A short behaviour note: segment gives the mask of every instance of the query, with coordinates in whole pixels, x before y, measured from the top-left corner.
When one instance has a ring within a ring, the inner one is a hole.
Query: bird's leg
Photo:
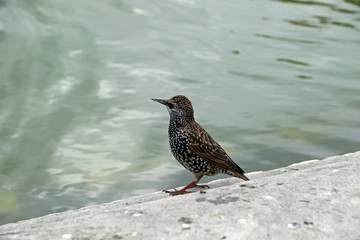
[[[197,185],[197,184],[203,176],[202,174],[196,174],[194,173],[195,180],[193,181],[189,184],[183,188],[182,189],[173,191],[163,190],[163,192],[168,193],[170,193],[170,195],[177,195],[181,194],[192,193],[191,191],[185,191],[190,188],[197,187],[203,188],[208,187],[209,189],[209,186],[205,185]]]
[[[163,192],[168,193],[171,195],[177,195],[189,193],[193,193],[190,191],[186,191],[186,190],[195,186],[197,182],[195,179],[194,181],[193,181],[189,184],[183,188],[179,190],[174,189],[174,191],[164,190],[163,191]]]
[[[192,186],[188,188],[196,188],[194,187],[199,188],[211,188],[207,185],[197,185],[196,183],[200,181],[200,180],[203,176],[203,174],[199,175],[200,174],[193,173],[194,175],[195,181],[198,181]]]

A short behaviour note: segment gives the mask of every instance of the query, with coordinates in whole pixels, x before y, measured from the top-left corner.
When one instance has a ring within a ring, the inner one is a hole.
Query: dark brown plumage
[[[211,137],[207,131],[196,122],[194,118],[194,114],[192,105],[189,99],[182,95],[178,95],[168,99],[151,99],[166,106],[170,115],[169,130],[169,141],[171,150],[175,158],[188,170],[194,174],[195,180],[182,189],[173,191],[164,191],[174,195],[188,193],[187,189],[194,187],[209,187],[205,185],[196,185],[205,174],[211,176],[220,173],[228,174],[242,179],[248,181],[249,179],[244,175],[244,171],[231,159],[220,145]]]

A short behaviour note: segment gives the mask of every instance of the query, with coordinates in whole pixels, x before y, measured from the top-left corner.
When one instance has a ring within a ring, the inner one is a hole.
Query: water
[[[334,0],[312,1],[285,0],[271,1],[234,1],[154,0],[150,1],[130,0],[75,1],[43,0],[24,1],[0,0],[0,224],[16,221],[169,188],[187,184],[193,177],[172,158],[168,145],[167,135],[168,113],[162,105],[152,102],[150,98],[166,98],[182,93],[191,99],[195,108],[195,117],[247,172],[272,169],[301,161],[359,150],[360,137],[360,7],[359,0]],[[203,181],[227,177],[219,175]]]

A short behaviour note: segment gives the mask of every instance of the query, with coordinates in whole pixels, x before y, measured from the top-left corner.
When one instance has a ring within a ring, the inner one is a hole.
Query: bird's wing
[[[235,171],[240,169],[243,172],[237,165],[227,154],[221,146],[214,140],[212,138],[199,124],[196,128],[191,129],[188,133],[189,149],[202,158],[202,159],[226,169]]]

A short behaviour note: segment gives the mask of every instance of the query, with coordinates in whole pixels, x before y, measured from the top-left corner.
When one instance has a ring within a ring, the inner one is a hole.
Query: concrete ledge
[[[256,172],[247,174],[252,181],[246,182],[233,178],[214,181],[209,183],[210,189],[189,194],[172,197],[160,192],[130,198],[96,206],[91,206],[76,210],[0,226],[0,239],[19,239],[23,240],[38,239],[173,239],[360,239],[360,152],[331,157],[321,160],[313,160],[291,165],[287,167],[264,172]]]

